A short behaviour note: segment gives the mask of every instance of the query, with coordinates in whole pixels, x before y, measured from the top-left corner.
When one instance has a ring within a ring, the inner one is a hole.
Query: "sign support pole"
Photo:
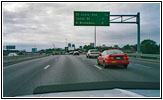
[[[95,34],[94,45],[94,49],[96,46],[96,25],[95,27]]]
[[[140,14],[138,11],[137,15],[110,15],[110,17],[115,17],[109,21],[111,22],[109,23],[120,23],[123,24],[121,23],[126,24],[137,24],[137,51],[135,52],[140,53]],[[136,18],[136,21],[127,21],[134,18]],[[119,21],[114,21],[118,19],[119,19],[121,20]],[[129,18],[124,18],[127,17]]]
[[[141,52],[140,51],[140,13],[138,11],[137,16],[137,53]]]

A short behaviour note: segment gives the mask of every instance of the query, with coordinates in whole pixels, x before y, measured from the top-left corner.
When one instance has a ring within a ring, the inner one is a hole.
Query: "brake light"
[[[122,58],[127,60],[128,58],[128,56],[125,56]]]
[[[115,57],[110,57],[111,60],[115,59],[113,58]]]
[[[99,52],[95,52],[93,53],[89,53],[92,54],[101,54]]]
[[[113,60],[115,58],[113,57],[108,56],[107,60]]]

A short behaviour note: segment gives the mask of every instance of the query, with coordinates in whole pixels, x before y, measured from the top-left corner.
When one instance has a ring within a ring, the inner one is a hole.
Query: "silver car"
[[[94,57],[95,58],[99,56],[100,54],[100,52],[96,49],[91,49],[87,52],[86,57],[89,58]]]

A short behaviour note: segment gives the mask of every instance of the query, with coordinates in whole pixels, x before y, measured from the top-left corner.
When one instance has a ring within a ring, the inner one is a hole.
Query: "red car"
[[[126,69],[129,63],[129,59],[127,55],[125,54],[120,50],[105,50],[97,59],[98,66],[99,65],[103,65],[105,69],[107,66],[118,65],[123,65]]]

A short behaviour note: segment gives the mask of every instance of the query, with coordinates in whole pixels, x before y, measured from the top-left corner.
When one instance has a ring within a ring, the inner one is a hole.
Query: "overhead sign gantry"
[[[74,11],[74,26],[95,26],[95,48],[96,46],[96,26],[110,26],[110,23],[114,23],[127,24],[137,24],[137,52],[140,52],[140,15],[139,11],[136,15],[110,15],[110,12],[100,12],[92,11],[94,12],[90,11]],[[131,21],[131,19],[136,19],[133,21]]]

